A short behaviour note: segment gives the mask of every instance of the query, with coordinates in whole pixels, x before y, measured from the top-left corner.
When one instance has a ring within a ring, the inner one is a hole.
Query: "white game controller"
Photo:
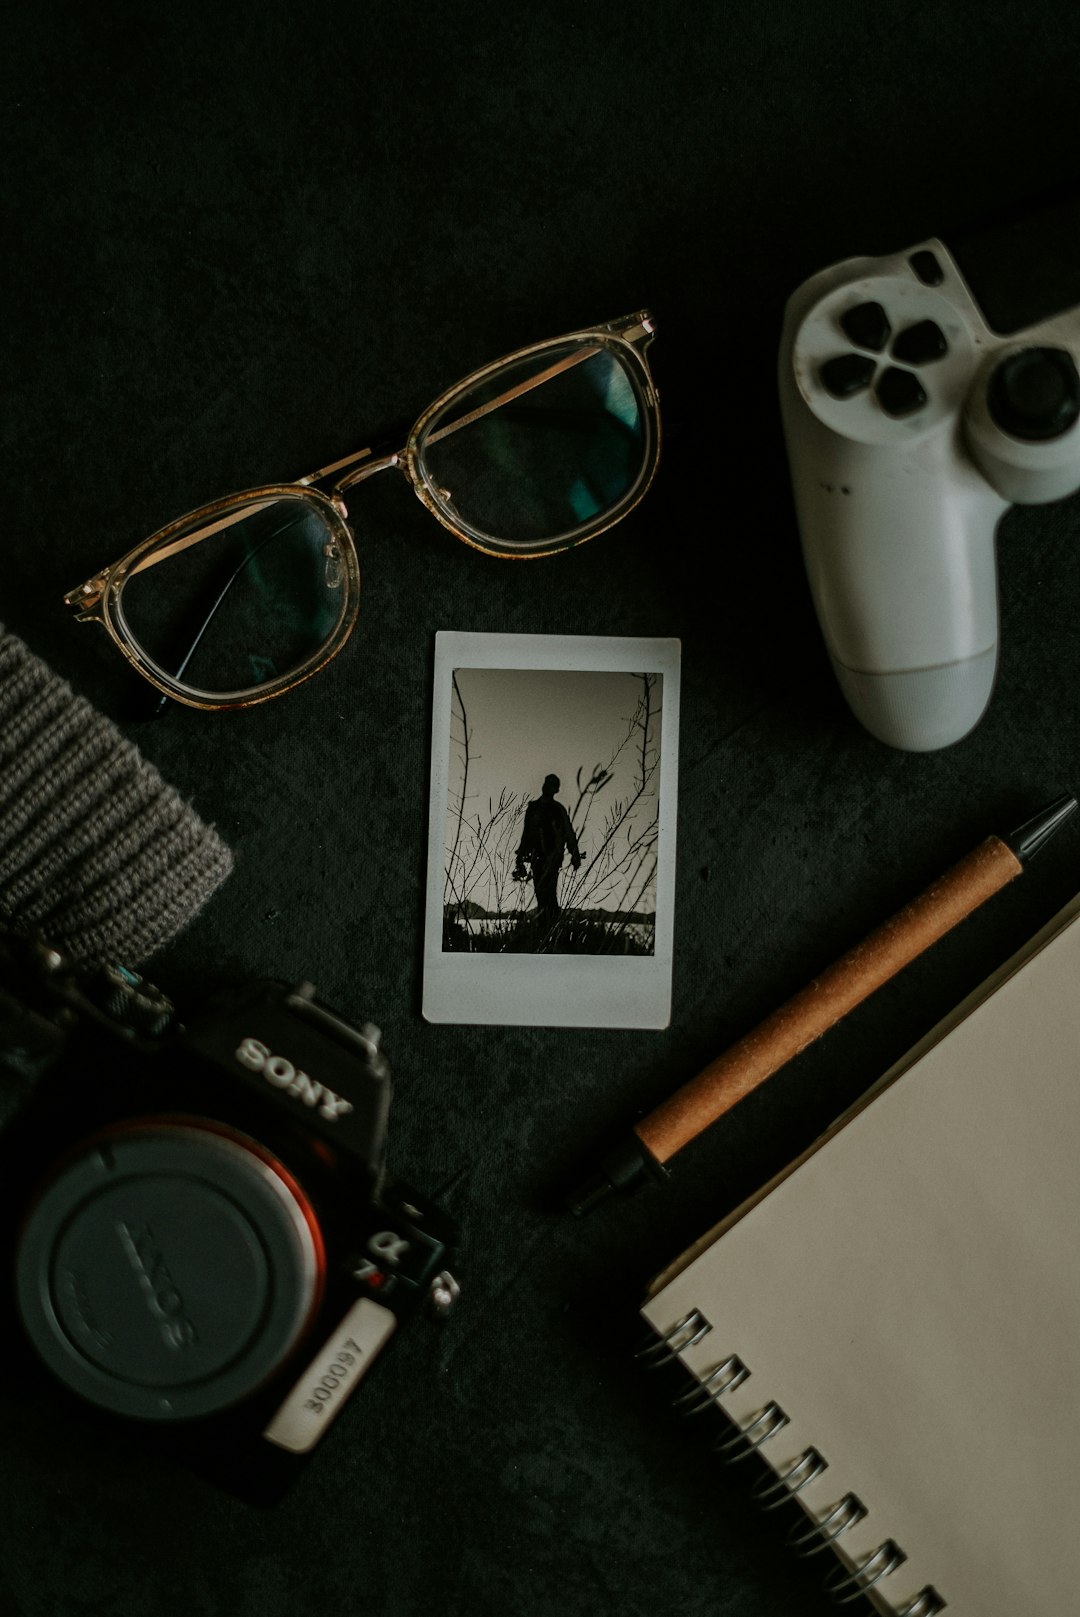
[[[990,699],[997,663],[998,623],[995,529],[1010,504],[1049,502],[1080,488],[1080,308],[1003,338],[990,329],[949,252],[939,240],[931,240],[894,256],[850,259],[812,277],[788,300],[779,361],[780,399],[803,550],[814,602],[838,681],[853,712],[873,735],[892,746],[920,752],[942,748],[962,738],[978,723]]]

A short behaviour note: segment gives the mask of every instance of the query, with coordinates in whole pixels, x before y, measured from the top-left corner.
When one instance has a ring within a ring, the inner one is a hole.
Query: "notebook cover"
[[[813,1444],[829,1462],[828,1470],[799,1495],[804,1508],[820,1518],[851,1491],[868,1507],[868,1516],[842,1536],[837,1553],[852,1567],[889,1537],[906,1552],[907,1562],[879,1585],[874,1598],[882,1611],[899,1610],[928,1583],[955,1609],[986,1617],[1054,1617],[1071,1608],[1080,1579],[1080,1543],[1072,1527],[1080,1434],[1080,1171],[1080,930],[1078,898],[899,1065],[809,1153],[671,1267],[645,1304],[644,1316],[662,1334],[696,1307],[712,1328],[681,1357],[699,1378],[735,1353],[752,1373],[721,1405],[743,1424],[774,1399],[791,1419],[761,1450],[778,1471]]]

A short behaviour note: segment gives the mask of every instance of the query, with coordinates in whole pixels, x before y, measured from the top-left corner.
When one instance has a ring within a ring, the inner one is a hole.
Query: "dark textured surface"
[[[285,1504],[266,1517],[63,1416],[38,1394],[7,1384],[0,1402],[0,1611],[23,1617],[283,1617],[310,1612],[770,1617],[828,1612],[819,1563],[792,1560],[776,1516],[762,1517],[666,1404],[670,1392],[634,1369],[635,1310],[650,1274],[793,1154],[1080,885],[1080,838],[1073,826],[1018,883],[684,1154],[671,1185],[578,1224],[550,1211],[550,1194],[607,1128],[648,1107],[979,840],[1080,783],[1077,503],[1012,513],[1001,531],[1003,661],[992,710],[974,736],[944,753],[918,758],[887,750],[857,728],[832,682],[801,571],[775,400],[775,352],[784,297],[808,273],[849,253],[895,249],[1064,186],[1071,177],[1080,15],[1072,5],[856,4],[605,5],[231,6],[45,4],[8,15],[4,44],[5,243],[3,557],[0,617],[107,714],[236,850],[236,873],[198,923],[157,962],[156,977],[181,998],[225,972],[311,978],[345,1013],[379,1022],[397,1075],[391,1161],[461,1220],[463,1301],[442,1334],[416,1329],[396,1343]],[[669,436],[655,489],[624,527],[554,561],[512,567],[469,552],[438,527],[398,481],[354,501],[364,579],[360,626],[345,652],[318,680],[259,711],[215,717],[175,709],[151,727],[126,720],[131,689],[104,636],[66,621],[61,594],[172,516],[229,490],[296,475],[350,451],[501,351],[649,303],[661,326],[653,352]],[[684,654],[673,1019],[663,1034],[425,1026],[419,1015],[432,637],[444,628],[680,636]]]

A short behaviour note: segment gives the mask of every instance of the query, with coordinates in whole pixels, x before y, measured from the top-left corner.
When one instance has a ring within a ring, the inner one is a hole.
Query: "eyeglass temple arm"
[[[594,354],[596,348],[587,348],[568,356],[541,372],[427,436],[426,443],[434,443],[484,417]],[[380,455],[376,462],[369,459],[378,453],[376,447],[367,447],[300,480],[305,485],[316,482],[351,465],[356,468],[334,483],[335,492],[342,492],[377,471],[400,464],[402,450]],[[356,467],[356,462],[371,462]]]
[[[428,436],[427,442],[436,442],[500,408],[595,354],[596,347],[584,347]],[[380,470],[399,464],[401,449],[387,455],[382,444],[366,447],[297,480],[296,487],[306,487],[317,483],[346,467],[356,466],[356,471],[335,483],[335,492],[341,492]],[[131,573],[143,571],[198,543],[251,514],[251,507],[239,512],[151,552],[136,564]],[[101,592],[95,586],[104,583],[104,574],[65,595],[65,603],[78,608],[90,607]],[[620,330],[620,321],[602,329],[614,331],[631,343],[653,335],[652,319],[643,316],[627,329]],[[368,465],[355,466],[377,455],[379,459]]]
[[[207,525],[141,557],[130,569],[129,576],[134,576],[149,569],[239,522],[249,519],[253,514],[274,504],[277,500],[268,500],[252,505],[245,506],[214,523]],[[108,570],[104,570],[86,583],[66,593],[64,603],[78,612],[93,615],[91,610],[99,600],[107,581]]]
[[[426,442],[434,443],[471,424],[594,355],[598,350],[594,347],[583,347],[521,383],[428,435]],[[299,480],[304,486],[314,483],[360,461],[365,461],[380,452],[381,446],[362,449]],[[653,335],[652,319],[645,317],[639,319],[627,329],[620,330],[620,321],[602,329],[615,332],[631,343]],[[378,468],[357,468],[359,474],[355,477],[350,474],[335,485],[337,491],[342,491]],[[381,454],[381,469],[398,463],[401,451],[390,455]]]

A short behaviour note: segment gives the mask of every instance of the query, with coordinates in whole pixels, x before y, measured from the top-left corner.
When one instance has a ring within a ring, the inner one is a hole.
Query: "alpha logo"
[[[318,1115],[331,1123],[353,1111],[352,1103],[338,1095],[297,1068],[285,1058],[272,1054],[268,1047],[260,1041],[250,1037],[243,1040],[235,1052],[236,1059],[248,1070],[259,1073],[272,1086],[301,1101],[310,1108],[318,1108]]]
[[[163,1341],[170,1348],[181,1349],[197,1341],[198,1333],[186,1313],[183,1299],[176,1287],[151,1230],[147,1224],[130,1225],[120,1220],[116,1227],[127,1257],[137,1277],[151,1314],[157,1321]]]

